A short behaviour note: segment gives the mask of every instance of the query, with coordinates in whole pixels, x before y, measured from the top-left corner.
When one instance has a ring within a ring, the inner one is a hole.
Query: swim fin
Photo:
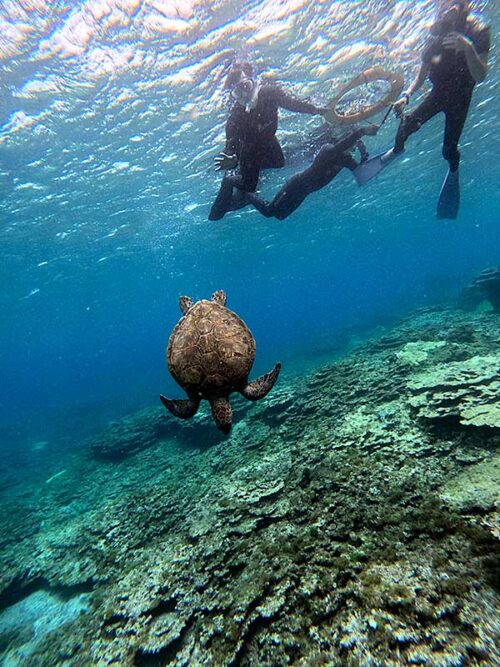
[[[440,193],[436,213],[438,219],[456,219],[458,214],[460,202],[460,192],[459,169],[453,172],[449,170],[443,183]]]
[[[395,153],[393,149],[390,150],[375,156],[361,163],[352,172],[357,182],[358,186],[363,186],[369,181],[377,175],[396,158],[402,154],[403,152]]]

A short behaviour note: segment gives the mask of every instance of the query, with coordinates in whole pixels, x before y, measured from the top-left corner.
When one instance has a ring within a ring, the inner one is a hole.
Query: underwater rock
[[[162,408],[147,408],[112,424],[110,427],[90,441],[90,448],[93,455],[97,459],[117,462],[136,454],[165,440],[173,440],[186,447],[199,447],[201,428],[204,432],[211,421],[207,412],[201,412],[190,421],[179,424],[171,421]],[[209,447],[221,441],[223,437],[217,433],[207,432],[204,438],[204,446]],[[241,406],[238,401],[235,407],[235,414],[239,416],[242,412]]]
[[[437,420],[451,418],[458,420],[462,425],[481,427],[500,428],[500,355],[489,355],[487,356],[477,356],[462,362],[455,362],[439,365],[432,369],[416,375],[409,381],[408,386],[413,394],[409,402],[416,409],[419,416],[431,420]]]
[[[412,366],[418,365],[427,360],[429,356],[433,351],[446,345],[446,341],[419,341],[417,342],[409,342],[400,350],[396,352],[396,356],[399,360]]]
[[[462,293],[460,301],[460,305],[466,309],[470,309],[477,308],[482,301],[488,300],[495,312],[500,313],[500,266],[486,269],[480,273]]]
[[[490,459],[468,467],[461,473],[447,482],[440,491],[440,496],[446,504],[461,513],[473,513],[473,514],[490,512],[500,505],[500,454],[496,454]]]

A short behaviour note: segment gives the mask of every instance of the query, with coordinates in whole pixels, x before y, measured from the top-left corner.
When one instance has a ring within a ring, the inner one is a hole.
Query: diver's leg
[[[243,192],[255,192],[257,188],[261,167],[259,162],[253,162],[240,164],[240,173],[229,177],[231,182],[234,187]]]
[[[209,216],[209,220],[217,220],[223,217],[223,215],[229,211],[235,211],[245,207],[248,203],[244,193],[248,192],[255,192],[260,174],[260,168],[258,164],[253,163],[244,165],[239,174],[226,175],[223,180],[219,194],[213,206]]]
[[[233,198],[233,184],[230,176],[224,175],[218,194],[211,208],[208,218],[212,221],[222,219],[227,212],[231,209],[231,205]]]
[[[280,220],[287,218],[293,212],[298,208],[310,192],[307,188],[304,176],[304,171],[291,177],[278,192],[271,202],[266,202],[259,197],[252,193],[245,193],[246,198],[260,213],[266,217],[274,217]]]
[[[350,157],[340,151],[343,146],[347,145],[342,140],[336,144],[324,144],[321,148],[310,166],[304,170],[292,176],[284,185],[272,201],[270,205],[272,213],[276,218],[283,220],[293,213],[304,201],[308,195],[323,188],[331,182],[343,167],[348,165],[354,167],[350,161]],[[357,139],[353,137],[349,145],[353,145]],[[358,136],[357,132],[352,134]]]
[[[348,153],[344,153],[339,157],[338,162],[339,172],[341,168],[346,168],[350,170],[350,171],[354,171],[360,164]],[[360,149],[361,155],[361,162],[365,161],[368,157],[367,152],[365,158],[363,153]],[[366,147],[364,150],[366,151]]]
[[[285,160],[283,152],[278,140],[275,135],[270,142],[268,149],[263,157],[261,165],[261,169],[274,168],[282,168],[285,164]]]
[[[432,91],[415,110],[402,116],[397,132],[394,147],[394,153],[400,153],[404,151],[406,139],[412,134],[418,131],[424,124],[438,113],[443,111],[443,103]]]
[[[284,185],[274,198],[270,204],[271,211],[273,216],[280,220],[284,220],[296,210],[303,202],[311,191],[304,177],[304,171],[291,177]]]
[[[469,110],[471,99],[471,94],[448,106],[445,111],[446,118],[443,145],[443,156],[448,162],[450,167],[450,171],[453,172],[457,170],[460,162],[460,153],[458,149],[458,145]]]
[[[273,212],[272,205],[253,193],[245,192],[244,196],[247,202],[253,205],[260,213],[266,217],[273,217]]]
[[[254,205],[257,210],[267,217],[275,217],[280,220],[287,218],[300,206],[309,194],[326,186],[339,172],[343,166],[342,162],[345,158],[341,150],[346,145],[352,146],[359,138],[359,131],[349,134],[350,140],[346,143],[345,139],[335,144],[324,144],[309,167],[289,178],[270,203],[268,203],[251,193],[246,193],[247,200]]]
[[[449,162],[449,169],[442,186],[437,205],[436,214],[439,219],[456,219],[459,213],[460,201],[460,184],[459,171],[460,153],[458,149],[458,145],[464,126],[470,104],[471,95],[467,94],[457,99],[449,100],[445,110],[446,120],[443,144],[443,157]]]

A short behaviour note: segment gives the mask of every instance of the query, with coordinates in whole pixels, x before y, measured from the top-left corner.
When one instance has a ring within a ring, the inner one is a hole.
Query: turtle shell
[[[233,312],[215,301],[202,300],[195,303],[180,320],[171,334],[167,349],[167,365],[174,379],[188,392],[196,392],[207,398],[217,394],[229,392],[246,385],[248,376],[254,361],[256,345],[252,334],[244,322]]]

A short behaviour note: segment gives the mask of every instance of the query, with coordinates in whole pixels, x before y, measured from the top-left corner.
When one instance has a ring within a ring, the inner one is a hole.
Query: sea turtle
[[[213,418],[218,428],[226,434],[230,432],[232,424],[232,410],[228,399],[231,392],[240,392],[247,400],[254,401],[261,399],[272,389],[279,375],[281,364],[277,363],[273,370],[248,383],[248,376],[254,362],[256,345],[252,334],[244,322],[233,312],[226,308],[226,294],[221,290],[214,292],[211,300],[201,300],[195,303],[188,297],[181,296],[179,304],[183,315],[172,332],[167,347],[167,365],[174,379],[187,392],[188,400],[172,400],[160,395],[162,403],[174,416],[185,419],[195,415],[203,398],[210,402]]]

